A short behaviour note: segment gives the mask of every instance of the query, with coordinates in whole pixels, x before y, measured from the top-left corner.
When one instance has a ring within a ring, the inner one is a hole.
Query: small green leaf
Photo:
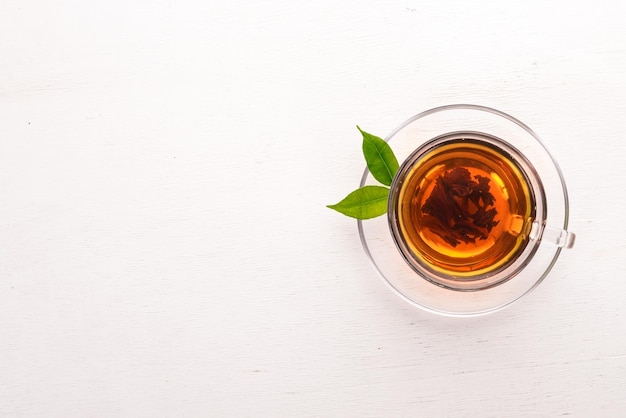
[[[390,186],[399,166],[398,162],[390,146],[381,138],[370,134],[362,130],[357,126],[363,137],[363,153],[366,160],[368,169],[375,179],[385,185]]]
[[[370,185],[359,188],[348,195],[343,200],[336,204],[326,206],[345,215],[362,220],[376,217],[386,213],[389,192],[388,188],[380,186]]]

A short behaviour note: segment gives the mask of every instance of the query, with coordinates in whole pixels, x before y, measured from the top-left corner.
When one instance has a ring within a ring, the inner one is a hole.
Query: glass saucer
[[[521,153],[539,178],[545,198],[543,202],[545,217],[534,223],[529,238],[534,241],[534,253],[512,273],[510,278],[494,286],[472,291],[465,291],[436,285],[409,265],[393,238],[388,217],[384,216],[357,222],[358,229],[363,248],[377,271],[396,293],[413,305],[427,311],[449,316],[475,316],[491,313],[510,305],[537,287],[550,271],[563,248],[571,248],[575,235],[567,231],[569,206],[566,185],[559,167],[539,138],[530,128],[510,115],[488,107],[465,104],[458,104],[439,107],[425,111],[411,118],[397,128],[386,138],[401,164],[417,149],[435,138],[464,132],[479,133],[497,138],[507,145]],[[366,169],[361,180],[361,186],[378,183]]]

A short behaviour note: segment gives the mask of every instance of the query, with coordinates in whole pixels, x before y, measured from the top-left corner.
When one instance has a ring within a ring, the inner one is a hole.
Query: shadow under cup
[[[545,194],[541,181],[530,163],[518,150],[495,136],[478,132],[456,132],[439,136],[416,149],[401,165],[391,186],[388,211],[389,224],[394,241],[407,264],[421,276],[434,284],[454,290],[473,291],[492,287],[512,278],[530,261],[537,247],[537,229],[546,222]]]

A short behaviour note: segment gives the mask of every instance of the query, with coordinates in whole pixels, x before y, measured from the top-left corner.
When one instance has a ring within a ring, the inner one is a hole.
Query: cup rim
[[[530,239],[531,233],[530,228],[527,233],[529,239],[518,250],[513,258],[498,268],[472,276],[439,272],[434,270],[426,263],[412,250],[400,228],[400,221],[399,198],[403,188],[404,180],[414,166],[420,162],[421,158],[437,148],[455,140],[464,139],[478,143],[483,142],[495,147],[504,155],[508,154],[522,174],[531,194],[531,198],[536,210],[534,218],[541,223],[545,222],[547,213],[545,193],[541,179],[533,166],[519,150],[502,139],[487,133],[466,131],[447,133],[434,138],[424,143],[413,151],[400,165],[390,187],[387,215],[390,232],[399,252],[410,267],[421,277],[438,286],[457,291],[479,291],[502,284],[516,276],[530,262],[536,251],[538,243],[537,239]]]

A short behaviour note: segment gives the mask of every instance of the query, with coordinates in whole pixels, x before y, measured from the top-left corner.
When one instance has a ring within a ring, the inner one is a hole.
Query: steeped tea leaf
[[[336,204],[326,206],[345,215],[362,220],[376,217],[384,214],[387,210],[387,206],[389,189],[385,187],[372,185],[368,185],[360,188],[347,195],[343,200]]]
[[[381,138],[370,134],[362,130],[357,126],[363,137],[363,153],[366,160],[368,169],[376,180],[385,185],[390,186],[394,176],[398,169],[399,165],[397,160],[390,146]]]
[[[477,174],[472,176],[468,168],[457,166],[444,172],[435,179],[435,186],[421,208],[423,216],[421,224],[453,247],[463,243],[467,244],[487,240],[492,230],[500,221],[494,219],[498,214],[495,204],[495,197],[490,191],[490,178]]]

